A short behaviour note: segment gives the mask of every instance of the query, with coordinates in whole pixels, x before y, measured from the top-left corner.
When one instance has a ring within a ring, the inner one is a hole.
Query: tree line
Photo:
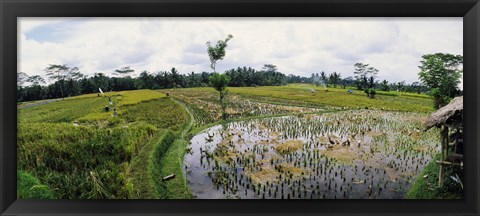
[[[154,73],[143,71],[136,77],[130,76],[135,70],[129,67],[123,67],[112,73],[118,76],[109,76],[104,73],[97,73],[89,77],[81,73],[77,67],[70,67],[66,65],[56,65],[52,64],[44,69],[46,76],[54,82],[46,86],[45,79],[39,75],[29,76],[23,72],[17,73],[17,102],[56,98],[60,98],[99,92],[99,87],[103,91],[118,91],[142,89],[163,89],[180,88],[207,87],[211,86],[208,78],[214,73],[210,72],[180,74],[176,68],[173,68],[169,71],[161,71]],[[230,86],[262,86],[285,85],[287,80],[283,73],[278,72],[275,65],[265,65],[264,69],[260,70],[256,70],[250,67],[240,67],[226,71],[227,76],[231,77],[227,85]]]
[[[420,82],[407,83],[403,81],[397,82],[390,82],[386,80],[378,80],[379,70],[367,64],[357,62],[354,66],[354,75],[343,78],[340,73],[334,72],[329,74],[323,71],[319,73],[314,73],[309,77],[305,77],[291,74],[287,75],[279,71],[276,65],[266,63],[260,71],[250,67],[240,67],[226,70],[224,75],[228,77],[227,86],[232,87],[277,86],[293,83],[311,83],[318,86],[333,87],[340,87],[346,89],[394,91],[431,94],[434,98],[436,107],[440,107],[448,103],[449,99],[462,94],[462,91],[457,87],[463,70],[458,67],[463,64],[463,57],[449,54],[437,53],[422,56],[419,75]],[[122,67],[113,72],[114,76],[108,76],[103,73],[97,73],[89,77],[83,74],[79,68],[65,65],[51,64],[44,69],[45,75],[54,82],[46,86],[44,77],[38,75],[30,76],[23,72],[17,73],[17,102],[66,97],[92,93],[98,93],[100,88],[104,91],[118,91],[142,89],[158,89],[204,87],[212,86],[209,79],[215,72],[207,72],[180,74],[177,69],[173,68],[169,71],[161,71],[154,73],[143,71],[136,77],[130,76],[135,70],[129,67]]]

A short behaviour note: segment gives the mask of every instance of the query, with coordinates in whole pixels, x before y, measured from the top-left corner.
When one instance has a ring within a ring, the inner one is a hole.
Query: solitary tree
[[[335,72],[333,72],[333,73],[329,75],[329,83],[333,84],[334,88],[336,88],[336,85],[339,84],[341,77],[341,75],[339,73]]]
[[[226,111],[226,104],[224,101],[225,96],[227,93],[226,87],[229,81],[229,77],[225,74],[219,75],[221,74],[216,73],[216,64],[218,60],[222,60],[226,54],[225,50],[227,46],[227,42],[233,37],[230,33],[225,40],[219,40],[215,46],[212,46],[210,40],[206,43],[208,48],[207,50],[210,60],[211,64],[211,68],[212,68],[214,72],[209,78],[210,85],[219,92],[220,96],[219,101],[222,108],[222,117],[225,121],[227,116]]]
[[[359,89],[369,88],[373,87],[373,86],[375,82],[375,78],[377,78],[377,75],[379,71],[375,68],[373,67],[369,67],[369,64],[357,63],[354,66],[355,71],[354,71],[357,87]]]
[[[431,94],[433,95],[435,108],[439,108],[444,106],[449,103],[450,99],[456,95],[460,94],[460,90],[458,88],[463,71],[462,67],[463,63],[463,56],[444,53],[437,53],[433,54],[427,54],[422,56],[423,60],[421,61],[419,77],[423,84],[431,88]]]
[[[323,70],[320,74],[322,80],[323,80],[326,84],[328,80],[327,81],[327,76],[325,72]],[[318,74],[317,72],[317,76],[318,78]]]
[[[225,54],[225,49],[227,46],[227,42],[233,37],[230,33],[225,40],[218,40],[217,44],[214,46],[212,46],[210,41],[207,41],[207,45],[208,49],[207,51],[210,58],[211,66],[215,73],[216,71],[216,64],[218,60],[222,60],[224,57],[226,53]]]
[[[222,117],[225,121],[227,117],[226,108],[227,105],[224,99],[227,93],[227,91],[226,87],[230,79],[227,75],[223,74],[221,74],[214,72],[209,78],[210,85],[216,90],[218,91],[220,95],[219,99],[222,110]]]
[[[63,65],[51,64],[43,70],[47,73],[47,75],[50,79],[55,80],[59,82],[61,96],[63,99],[64,95],[64,89],[65,81],[69,79],[71,79],[75,80],[79,79],[84,76],[83,75],[77,67],[68,67],[67,65]]]

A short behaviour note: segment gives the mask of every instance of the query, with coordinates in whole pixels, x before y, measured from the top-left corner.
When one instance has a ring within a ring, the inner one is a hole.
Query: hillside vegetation
[[[35,184],[43,184],[53,195],[39,195],[38,198],[45,197],[64,199],[129,198],[138,196],[140,189],[146,183],[138,180],[146,167],[132,169],[132,161],[145,160],[145,155],[151,154],[150,149],[159,142],[161,132],[167,129],[178,130],[186,122],[186,115],[181,107],[163,94],[155,91],[147,90],[113,92],[99,98],[96,94],[84,95],[42,105],[18,110],[17,138],[18,156],[18,171],[25,172],[39,181]],[[113,116],[113,108],[117,109],[119,116]],[[110,110],[106,113],[104,106],[110,105]],[[109,105],[108,97],[111,97],[113,104]],[[26,178],[19,175],[19,182]],[[25,190],[20,183],[20,191]],[[144,189],[144,194],[152,192]],[[145,152],[141,150],[148,147]]]

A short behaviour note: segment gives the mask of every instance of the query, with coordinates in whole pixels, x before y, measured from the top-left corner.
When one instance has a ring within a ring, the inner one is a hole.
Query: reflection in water
[[[390,112],[370,111],[347,111],[317,115],[306,115],[257,119],[220,125],[210,128],[192,138],[185,159],[186,174],[193,193],[197,198],[210,199],[236,198],[249,199],[322,199],[355,199],[382,198],[395,199],[402,198],[414,178],[431,159],[438,141],[437,131],[422,132],[418,129],[422,127],[422,115]]]

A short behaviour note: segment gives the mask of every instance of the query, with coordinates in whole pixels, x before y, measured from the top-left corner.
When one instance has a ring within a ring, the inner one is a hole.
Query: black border
[[[480,35],[480,0],[309,0],[284,0],[248,0],[244,1],[238,0],[119,0],[115,1],[107,0],[0,0],[1,31],[0,56],[0,155],[0,215],[193,215],[242,215],[246,214],[255,215],[332,215],[415,215],[419,214],[430,215],[480,215],[478,206],[480,190],[478,183],[480,179],[479,164],[480,152],[478,147],[479,141],[479,103]],[[87,17],[91,16],[106,17],[134,16],[151,17],[202,17],[335,17],[464,17],[464,70],[465,140],[466,144],[465,163],[465,199],[452,201],[444,200],[292,200],[242,200],[238,201],[226,200],[57,200],[53,201],[29,200],[16,200],[16,87],[15,76],[17,64],[17,17]]]

